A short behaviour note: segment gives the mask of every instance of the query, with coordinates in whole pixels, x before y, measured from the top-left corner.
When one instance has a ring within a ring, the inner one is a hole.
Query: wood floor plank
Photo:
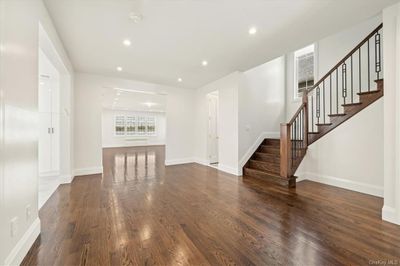
[[[42,232],[23,261],[22,265],[307,265],[366,265],[376,262],[400,262],[400,227],[381,220],[382,199],[376,197],[308,181],[299,182],[296,189],[289,189],[270,182],[248,177],[237,177],[197,164],[188,164],[164,167],[164,146],[103,149],[104,174],[76,177],[71,184],[61,185],[40,211]]]

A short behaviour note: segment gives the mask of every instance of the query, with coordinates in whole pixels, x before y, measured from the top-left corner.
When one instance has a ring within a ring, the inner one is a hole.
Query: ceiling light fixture
[[[163,92],[150,91],[140,90],[131,89],[119,88],[118,87],[112,88],[104,86],[103,88],[109,89],[113,89],[121,92],[136,93],[140,93],[154,95],[167,95],[167,93]]]
[[[182,82],[183,81],[182,78],[178,78],[178,82]]]
[[[129,39],[125,39],[123,42],[124,45],[128,47],[131,46],[131,41]]]
[[[120,72],[124,69],[121,67],[117,67],[117,71]]]
[[[255,27],[251,27],[249,30],[249,34],[251,35],[255,35],[257,32],[257,28]]]
[[[207,66],[208,64],[209,63],[205,60],[203,60],[202,63],[203,66]]]
[[[156,103],[148,102],[144,103],[144,105],[148,106],[150,108],[155,105],[156,105]]]
[[[139,13],[134,12],[130,12],[129,14],[129,18],[135,23],[138,23],[142,21],[143,19],[143,15]]]

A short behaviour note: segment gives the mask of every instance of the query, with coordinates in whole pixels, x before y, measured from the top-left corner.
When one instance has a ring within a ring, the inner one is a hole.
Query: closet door
[[[38,147],[39,155],[39,175],[45,175],[52,171],[51,140],[52,136],[51,131],[51,106],[52,98],[50,77],[45,75],[41,75],[39,81],[39,96],[38,100],[39,118],[39,142]]]
[[[56,113],[52,113],[51,120],[51,156],[52,158],[51,163],[51,167],[53,172],[59,172],[60,170],[60,118],[60,114]]]
[[[52,164],[51,143],[52,139],[51,128],[51,113],[39,113],[39,138],[40,138],[38,150],[39,150],[39,172],[42,176],[52,171]]]
[[[39,113],[51,113],[52,111],[52,100],[53,102],[52,96],[51,81],[49,76],[45,75],[41,75],[40,77],[39,86],[39,96],[38,101]]]

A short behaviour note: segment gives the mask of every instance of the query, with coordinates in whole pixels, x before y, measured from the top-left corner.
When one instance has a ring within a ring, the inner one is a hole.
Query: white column
[[[382,219],[393,223],[400,224],[400,3],[387,8],[383,12],[383,39],[384,77],[384,205],[382,211]]]

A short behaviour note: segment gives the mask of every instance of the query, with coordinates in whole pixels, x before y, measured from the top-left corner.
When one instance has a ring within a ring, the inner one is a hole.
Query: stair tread
[[[270,175],[270,176],[282,178],[279,173],[275,172],[268,171],[264,170],[257,169],[249,167],[245,167],[245,169],[252,171],[253,171],[263,174]]]
[[[343,107],[350,106],[355,106],[363,104],[360,102],[356,102],[358,103],[352,103],[342,104]]]
[[[345,116],[347,114],[343,113],[338,113],[340,114],[328,114],[329,117]]]
[[[381,91],[379,90],[371,90],[373,91],[369,91],[358,93],[356,94],[361,96],[363,95],[366,95],[378,93]]]
[[[272,145],[270,145],[262,144],[259,146],[266,147],[276,149],[280,148]]]
[[[318,123],[314,125],[318,126],[329,126],[333,124],[331,123]]]
[[[277,154],[272,153],[268,153],[260,151],[257,151],[253,154],[258,154],[262,156],[270,157],[275,158],[279,157],[279,153]]]
[[[273,162],[268,162],[258,159],[251,158],[250,160],[252,161],[264,163],[271,163]],[[275,162],[274,164],[276,164]]]
[[[321,132],[308,132],[308,134],[319,134]]]
[[[256,159],[250,159],[250,161],[257,163],[271,164],[275,166],[280,166],[280,162],[269,162]]]

